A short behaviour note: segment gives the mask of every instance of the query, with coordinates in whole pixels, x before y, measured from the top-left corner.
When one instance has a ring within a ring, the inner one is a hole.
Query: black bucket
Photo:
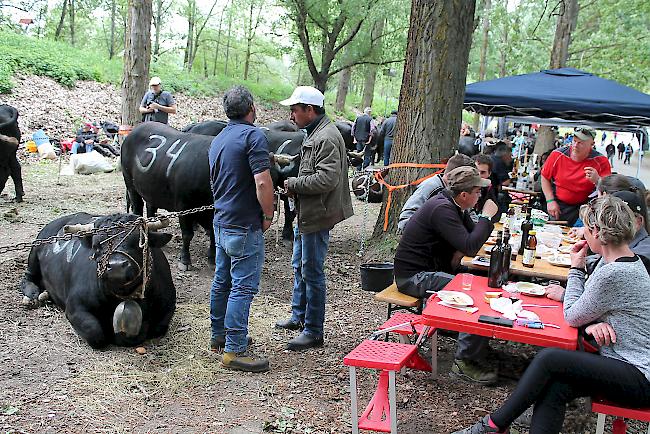
[[[368,263],[360,265],[361,286],[363,290],[375,292],[381,292],[393,283],[394,279],[393,269],[394,270],[393,263]]]

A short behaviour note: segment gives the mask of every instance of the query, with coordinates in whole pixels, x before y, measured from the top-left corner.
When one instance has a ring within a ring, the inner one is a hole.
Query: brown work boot
[[[268,359],[264,358],[254,357],[247,351],[240,353],[228,352],[224,352],[222,360],[222,367],[229,369],[247,372],[252,372],[256,373],[268,371],[270,368]]]

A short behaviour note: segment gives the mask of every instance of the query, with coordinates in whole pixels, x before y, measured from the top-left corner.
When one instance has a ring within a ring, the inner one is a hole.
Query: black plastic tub
[[[392,284],[394,280],[394,267],[393,263],[368,263],[360,265],[360,270],[361,286],[363,290],[374,292],[380,292]]]

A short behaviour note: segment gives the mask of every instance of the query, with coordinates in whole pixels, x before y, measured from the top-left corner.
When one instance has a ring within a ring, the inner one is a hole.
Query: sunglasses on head
[[[588,128],[584,127],[578,127],[574,129],[575,134],[576,133],[584,133],[588,135],[593,138],[594,138],[594,131]]]

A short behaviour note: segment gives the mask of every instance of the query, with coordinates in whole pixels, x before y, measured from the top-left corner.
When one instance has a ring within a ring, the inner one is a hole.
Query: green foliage
[[[25,73],[50,77],[61,84],[70,87],[74,85],[77,80],[102,80],[102,72],[94,65],[100,65],[105,62],[98,58],[94,59],[91,54],[80,56],[78,51],[62,43],[44,40],[40,40],[8,32],[0,32],[0,39],[4,42],[0,47],[0,64],[4,65],[0,73],[0,92],[5,93],[11,90],[11,85],[7,86],[7,83],[11,83],[6,76],[19,71]]]
[[[600,0],[588,2],[581,0],[576,29],[572,35],[567,66],[585,70],[605,78],[611,79],[645,92],[650,91],[650,20],[650,3],[646,0]],[[507,0],[492,0],[492,8],[489,13],[490,25],[486,66],[486,81],[501,76],[501,62],[505,59],[505,75],[525,74],[548,68],[558,12],[552,9],[557,2],[547,2],[536,0],[522,0],[516,3],[510,2],[510,9],[506,9]],[[483,35],[481,31],[482,20],[486,17],[485,11],[477,6],[479,25],[474,33],[467,82],[475,82],[479,76],[480,50]]]
[[[12,71],[8,64],[0,63],[0,94],[5,94],[11,92],[14,86],[12,79]]]

